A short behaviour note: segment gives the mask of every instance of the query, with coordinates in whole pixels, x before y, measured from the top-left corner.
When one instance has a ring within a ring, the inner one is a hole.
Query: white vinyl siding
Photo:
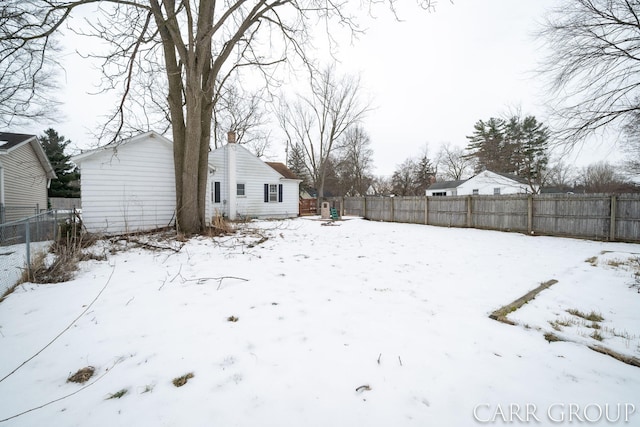
[[[2,165],[4,181],[4,205],[10,208],[6,212],[5,221],[11,221],[34,215],[37,209],[43,210],[47,209],[48,178],[43,167],[30,143],[26,143],[0,156],[0,161]],[[23,207],[26,209],[10,209],[13,207]]]
[[[299,184],[298,180],[285,179],[275,170],[240,145],[236,145],[236,176],[237,182],[245,183],[245,197],[237,197],[236,202],[236,211],[238,216],[253,218],[278,218],[297,217],[299,209]],[[211,152],[209,156],[209,163],[216,169],[214,174],[209,181],[209,186],[216,181],[221,182],[221,203],[214,206],[207,205],[207,221],[211,220],[217,210],[221,213],[228,214],[227,202],[229,198],[229,190],[226,175],[226,159],[225,152],[227,147],[226,145]],[[277,203],[264,203],[264,188],[265,184],[283,185],[283,202],[278,202],[278,194],[276,189],[275,199]]]
[[[111,149],[102,150],[88,157],[79,160],[81,172],[81,193],[84,224],[89,232],[115,233],[130,232],[165,227],[173,224],[175,209],[175,185],[172,148],[169,143],[147,134],[139,139],[124,143]]]
[[[499,195],[514,194],[531,193],[528,185],[490,171],[484,171],[466,181],[457,188],[459,195],[468,195],[472,194],[485,195]]]

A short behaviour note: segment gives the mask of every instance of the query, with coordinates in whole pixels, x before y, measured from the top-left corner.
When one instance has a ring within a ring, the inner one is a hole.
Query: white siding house
[[[172,141],[154,132],[147,132],[119,143],[110,145],[75,156],[72,160],[79,166],[81,174],[81,196],[83,223],[88,231],[103,233],[125,233],[165,227],[175,225],[175,178]],[[215,215],[223,215],[232,220],[238,217],[261,218],[281,218],[298,216],[298,191],[299,181],[283,164],[275,163],[270,166],[237,144],[231,143],[209,153],[209,172],[207,185],[206,220],[208,226]]]
[[[439,182],[432,184],[426,191],[426,196],[446,196],[479,195],[501,195],[531,193],[532,191],[527,181],[519,177],[513,175],[497,173],[486,170],[466,180]]]
[[[208,186],[207,219],[219,215],[223,215],[231,219],[238,217],[255,218],[285,218],[298,216],[299,210],[299,185],[300,181],[283,163],[265,163],[242,146],[234,143],[230,143],[211,152],[209,156],[210,171]]]
[[[33,135],[10,133],[0,133],[0,221],[8,222],[33,215],[39,210],[47,209],[47,195],[51,180],[57,177],[37,137]]]
[[[108,145],[73,157],[81,172],[81,197],[83,222],[88,232],[109,233],[122,233],[153,229],[173,225],[175,218],[175,179],[172,144],[170,140],[154,132],[147,132],[118,143]]]

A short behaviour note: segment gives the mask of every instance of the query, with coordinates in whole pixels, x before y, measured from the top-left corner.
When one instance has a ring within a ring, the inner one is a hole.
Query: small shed
[[[8,222],[36,214],[38,210],[47,210],[48,202],[47,195],[51,180],[57,178],[54,170],[36,135],[0,132],[0,222]]]
[[[101,233],[123,233],[154,229],[174,225],[176,200],[172,142],[158,133],[151,131],[133,137],[117,143],[113,143],[97,149],[85,152],[72,158],[81,170],[81,197],[83,222],[88,232]]]

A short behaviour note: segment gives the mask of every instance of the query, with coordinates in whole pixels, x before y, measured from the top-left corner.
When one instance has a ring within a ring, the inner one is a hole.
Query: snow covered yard
[[[3,422],[12,426],[428,426],[452,426],[520,424],[555,425],[561,424],[640,425],[640,369],[589,349],[586,344],[608,345],[627,356],[640,357],[640,300],[632,270],[614,260],[633,260],[640,252],[640,245],[597,242],[486,231],[364,221],[354,218],[329,227],[310,219],[250,223],[260,232],[246,231],[237,236],[193,239],[187,242],[149,241],[155,245],[171,245],[179,251],[132,247],[112,253],[107,245],[108,261],[86,261],[72,282],[46,285],[23,284],[0,305],[0,379],[38,352],[77,318],[76,322],[48,347],[0,383],[0,421],[37,407],[47,405]],[[512,326],[489,319],[487,315],[551,278],[559,281],[509,317],[519,325]],[[601,341],[590,337],[593,329],[565,310],[601,313]],[[66,381],[71,374],[86,366],[95,366],[95,375],[83,385]],[[192,372],[193,376],[181,387],[174,387],[172,380]],[[544,333],[551,332],[568,341],[547,343]]]

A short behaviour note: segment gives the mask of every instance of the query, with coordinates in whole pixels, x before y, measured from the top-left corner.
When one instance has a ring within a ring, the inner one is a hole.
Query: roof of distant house
[[[456,188],[468,180],[469,179],[465,180],[447,181],[436,182],[432,184],[432,185],[428,187],[428,190],[441,190],[445,189]]]
[[[283,176],[284,178],[289,179],[299,179],[285,164],[278,162],[264,162],[271,167]]]
[[[36,136],[27,134],[8,133],[0,132],[0,149],[7,150],[16,146],[32,138],[36,138]]]
[[[52,179],[56,179],[56,174],[43,148],[38,139],[35,135],[13,133],[0,132],[0,153],[7,155],[22,145],[27,143],[31,145],[46,174],[47,178]]]
[[[519,182],[523,184],[528,184],[528,182],[525,178],[515,175],[507,173],[495,172],[493,173],[495,173],[509,179]]]

